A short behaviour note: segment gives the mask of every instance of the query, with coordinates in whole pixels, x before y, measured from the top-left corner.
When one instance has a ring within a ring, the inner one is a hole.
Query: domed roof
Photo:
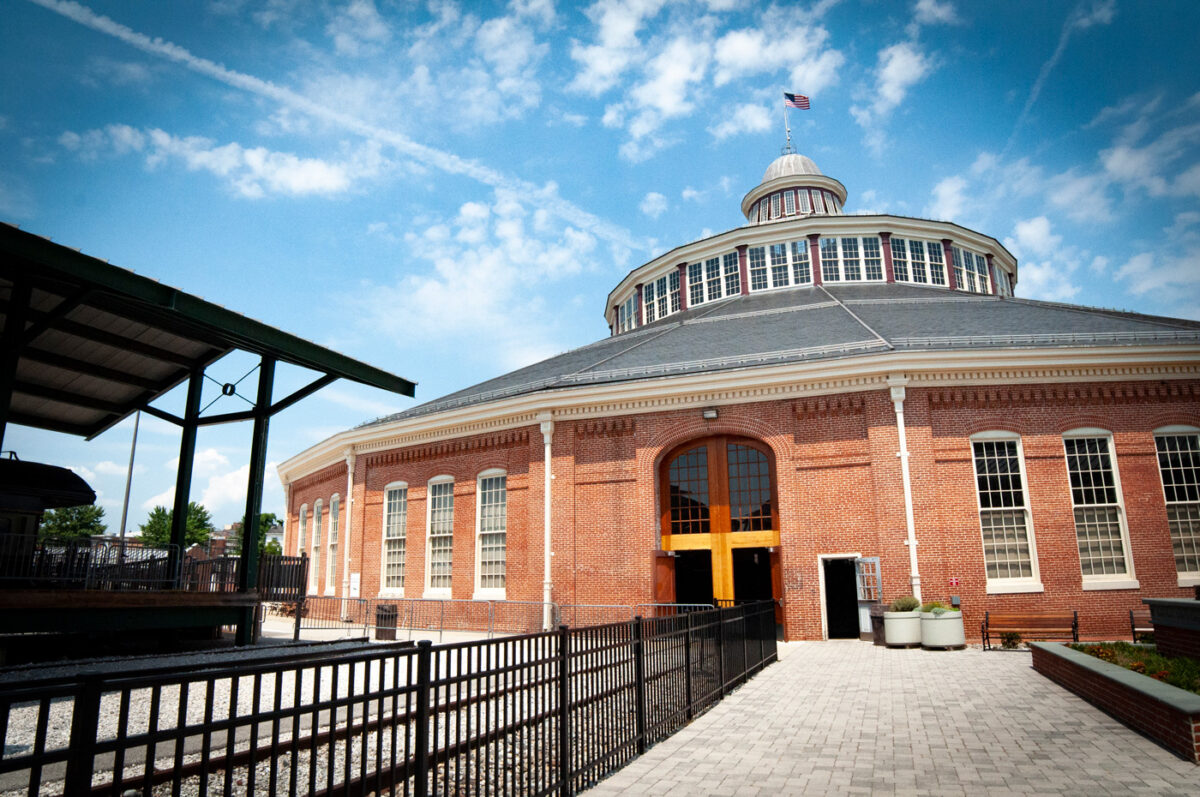
[[[780,177],[799,175],[822,175],[821,171],[813,161],[806,156],[794,153],[790,153],[780,156],[771,163],[764,174],[762,181],[764,183]]]

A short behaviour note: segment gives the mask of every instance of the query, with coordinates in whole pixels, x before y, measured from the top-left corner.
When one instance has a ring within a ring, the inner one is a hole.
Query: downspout
[[[354,474],[356,458],[353,446],[349,446],[344,449],[344,454],[347,470],[347,484],[345,501],[343,502],[346,508],[346,521],[344,531],[340,535],[344,540],[340,539],[338,544],[344,546],[343,578],[341,591],[342,605],[346,606],[346,599],[349,598],[351,554],[351,544],[353,524],[353,509],[354,501],[353,496]]]
[[[921,591],[917,552],[918,543],[916,539],[911,480],[904,413],[904,403],[908,379],[902,375],[888,376],[887,382],[896,415],[899,449],[897,456],[900,458],[907,532],[906,544],[909,550],[912,595],[921,601]]]
[[[552,472],[552,444],[554,425],[552,413],[539,413],[541,435],[543,436],[544,450],[544,553],[543,608],[543,627],[546,631],[553,629],[554,615],[552,603],[551,536],[552,518],[551,509],[552,503],[551,489],[553,477]]]

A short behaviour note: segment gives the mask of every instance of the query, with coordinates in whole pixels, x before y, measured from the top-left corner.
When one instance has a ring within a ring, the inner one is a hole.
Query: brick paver
[[[1032,670],[1029,652],[890,650],[854,640],[781,644],[781,659],[692,723],[592,789],[587,794],[724,795],[854,794],[937,795],[1016,794],[1039,795],[1119,794],[1200,795],[1200,768],[1173,755]]]

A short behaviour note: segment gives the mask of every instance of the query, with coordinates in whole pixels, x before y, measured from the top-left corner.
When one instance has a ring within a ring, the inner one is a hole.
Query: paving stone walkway
[[[586,793],[591,797],[620,794],[745,796],[819,794],[969,795],[989,794],[1070,795],[1143,794],[1200,795],[1200,768],[1172,754],[1033,671],[1029,652],[891,650],[855,640],[781,644],[781,659],[704,715]]]

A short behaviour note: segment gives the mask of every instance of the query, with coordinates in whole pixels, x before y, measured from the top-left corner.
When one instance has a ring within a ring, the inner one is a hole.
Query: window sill
[[[1004,581],[989,581],[986,586],[986,594],[1044,593],[1044,585],[1039,581],[1036,582],[1032,581],[1021,580],[1012,582]]]
[[[324,596],[329,597],[334,597],[336,594],[334,589],[330,588],[325,591]]]
[[[473,600],[506,600],[506,588],[488,588],[484,589],[476,589],[472,597]]]
[[[405,591],[403,587],[397,587],[395,588],[383,588],[378,591],[378,597],[383,598],[405,598]]]
[[[1200,572],[1195,573],[1190,573],[1178,574],[1178,587],[1191,587],[1196,585],[1200,585]]]
[[[1094,581],[1084,580],[1082,584],[1082,590],[1087,591],[1122,590],[1140,589],[1140,582],[1135,579],[1121,579],[1119,580],[1098,580]]]
[[[452,595],[452,590],[449,588],[429,588],[424,591],[421,599],[451,599]]]

